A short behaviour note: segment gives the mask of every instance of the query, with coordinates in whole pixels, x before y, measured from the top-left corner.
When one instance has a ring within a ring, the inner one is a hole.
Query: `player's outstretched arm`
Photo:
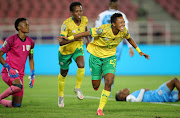
[[[72,40],[68,40],[68,38],[64,36],[57,36],[57,40],[58,40],[60,46],[65,45],[74,41],[82,41],[82,38],[80,38]]]
[[[135,48],[140,55],[145,57],[145,58],[149,60],[149,58],[150,60],[149,55],[146,54],[141,51],[135,42],[132,38],[128,38],[130,39],[127,39],[130,44]]]
[[[60,40],[64,39],[65,40],[79,40],[79,38],[87,36],[90,36],[91,34],[91,32],[89,31],[85,31],[87,32],[84,32],[74,35],[67,37],[63,36],[59,36],[59,38],[63,38]]]

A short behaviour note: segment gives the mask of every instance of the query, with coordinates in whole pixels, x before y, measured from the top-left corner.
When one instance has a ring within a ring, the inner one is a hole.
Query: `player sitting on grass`
[[[130,94],[129,91],[130,90],[126,88],[126,89],[121,90],[117,92],[115,97],[116,101],[120,101],[135,102],[174,102],[179,101],[180,97],[180,92],[179,94],[180,88],[180,81],[176,78],[175,78],[163,84],[157,89],[156,90],[142,89],[134,92]],[[172,91],[176,86],[177,90]]]
[[[9,88],[4,91],[0,96],[0,104],[1,104],[6,107],[20,107],[22,102],[24,89],[23,84],[23,79],[25,67],[25,65],[28,55],[29,57],[29,63],[31,71],[32,72],[31,75],[29,87],[31,87],[32,89],[34,82],[35,78],[34,67],[33,50],[34,46],[34,41],[29,37],[24,34],[29,33],[29,26],[28,21],[24,18],[18,18],[15,22],[15,27],[18,32],[18,34],[13,35],[7,38],[2,46],[0,50],[0,62],[3,66],[1,73],[1,76],[4,82],[8,85],[9,85]],[[8,96],[12,95],[12,101],[10,100],[5,100],[4,98],[8,97]],[[6,52],[6,56],[5,61],[3,57],[3,56]]]

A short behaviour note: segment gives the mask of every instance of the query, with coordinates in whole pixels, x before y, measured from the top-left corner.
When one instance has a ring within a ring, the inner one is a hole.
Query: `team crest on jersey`
[[[97,28],[99,29],[96,29],[96,33],[99,35],[100,34],[102,34],[103,30],[101,28]]]
[[[62,31],[65,31],[67,26],[64,24],[63,24],[61,28]]]
[[[76,33],[76,30],[73,30],[72,33]]]
[[[7,41],[4,41],[3,45],[1,46],[4,47],[7,45]]]
[[[163,93],[162,89],[161,91],[160,89],[158,92],[159,95],[162,95]]]

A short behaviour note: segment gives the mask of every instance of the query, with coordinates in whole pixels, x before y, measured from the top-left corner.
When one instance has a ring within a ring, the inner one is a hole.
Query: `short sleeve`
[[[103,31],[102,28],[90,28],[91,35],[92,37],[96,37],[101,35]]]
[[[137,102],[136,98],[132,95],[131,94],[127,96],[126,99],[127,102]]]
[[[67,36],[68,33],[67,26],[65,23],[61,26],[61,31],[60,35],[63,36]]]
[[[5,53],[7,53],[11,48],[13,44],[13,42],[12,37],[8,37],[4,42],[1,48],[1,50]]]
[[[131,38],[130,37],[130,32],[129,34],[128,29],[125,37],[127,39]]]

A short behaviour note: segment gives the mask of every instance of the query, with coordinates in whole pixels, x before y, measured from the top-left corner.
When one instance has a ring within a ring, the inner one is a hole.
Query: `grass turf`
[[[33,88],[29,88],[28,85],[29,81],[25,75],[24,80],[24,96],[22,106],[21,108],[6,108],[0,105],[0,118],[60,118],[64,117],[69,118],[88,118],[101,117],[95,115],[99,104],[99,100],[103,87],[102,82],[98,91],[94,91],[92,87],[91,80],[90,76],[85,76],[81,89],[85,97],[84,100],[77,99],[75,92],[74,94],[74,89],[76,81],[76,76],[69,76],[66,78],[65,89],[64,93],[65,93],[65,108],[59,108],[57,104],[58,99],[58,91],[57,76],[38,76],[37,74],[35,83]],[[111,96],[108,101],[104,109],[104,117],[111,118],[121,117],[122,118],[140,118],[147,117],[145,118],[159,117],[157,118],[164,117],[180,117],[180,102],[172,103],[159,104],[149,103],[137,103],[117,102],[113,99],[117,91],[124,88],[130,88],[131,92],[142,88],[157,89],[160,85],[169,80],[173,78],[172,76],[116,76],[114,85]],[[8,87],[0,78],[0,94]],[[11,100],[11,97],[6,98]],[[180,79],[180,75],[178,78]]]

